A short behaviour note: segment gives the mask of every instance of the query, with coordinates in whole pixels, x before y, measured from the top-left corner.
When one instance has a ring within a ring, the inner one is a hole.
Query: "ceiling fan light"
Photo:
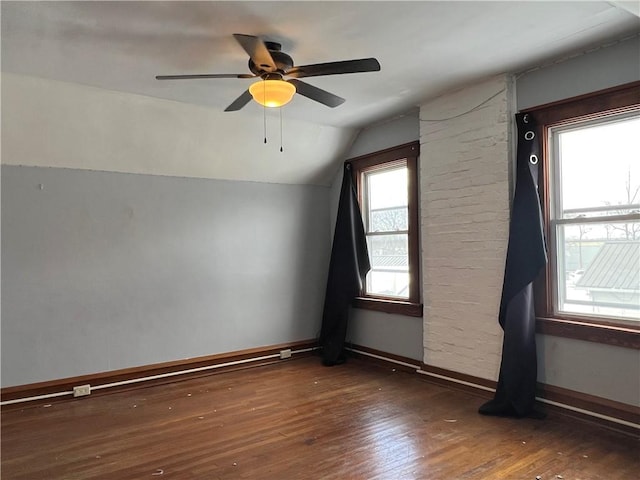
[[[290,102],[293,96],[296,92],[296,89],[294,85],[283,80],[263,80],[252,84],[249,88],[249,91],[255,101],[260,104],[266,107],[280,107]]]

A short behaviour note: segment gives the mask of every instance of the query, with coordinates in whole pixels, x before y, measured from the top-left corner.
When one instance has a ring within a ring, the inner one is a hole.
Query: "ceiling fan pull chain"
[[[264,140],[264,144],[267,144],[266,122],[266,105],[263,105],[263,120]],[[264,94],[263,98],[267,97],[266,96],[266,88],[263,79],[263,90]]]
[[[282,139],[283,137],[282,118],[282,107],[279,108],[280,118],[280,152],[283,152],[283,147],[282,143],[283,143]]]
[[[263,107],[263,121],[264,139],[264,144],[267,144],[266,122],[266,107]]]

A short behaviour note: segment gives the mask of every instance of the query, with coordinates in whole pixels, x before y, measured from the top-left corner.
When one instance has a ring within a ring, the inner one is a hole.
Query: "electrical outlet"
[[[73,389],[73,396],[76,397],[85,396],[90,395],[91,391],[91,387],[89,383],[85,385],[75,386]]]
[[[291,349],[280,350],[280,358],[283,359],[290,358],[292,354],[292,353]]]

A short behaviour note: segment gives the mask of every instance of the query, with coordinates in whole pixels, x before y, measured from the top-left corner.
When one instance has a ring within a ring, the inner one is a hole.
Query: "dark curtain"
[[[541,156],[538,129],[531,114],[516,114],[518,134],[516,184],[510,222],[509,239],[499,317],[499,323],[504,332],[502,356],[498,384],[494,399],[481,406],[479,412],[486,415],[529,416],[540,416],[534,411],[537,371],[533,282],[547,261],[538,190],[538,160]]]
[[[345,164],[331,255],[319,345],[321,349],[323,364],[329,366],[343,363],[345,359],[344,347],[347,330],[349,306],[351,302],[359,293],[364,283],[366,275],[370,269],[370,265],[365,234],[360,210],[349,164]]]

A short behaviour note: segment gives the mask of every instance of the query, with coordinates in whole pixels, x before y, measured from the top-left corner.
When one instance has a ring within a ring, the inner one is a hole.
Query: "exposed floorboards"
[[[561,416],[551,416],[544,420],[483,417],[476,412],[484,398],[432,383],[422,376],[352,358],[343,366],[323,367],[317,357],[307,357],[269,365],[121,392],[9,409],[2,412],[2,480],[96,479],[115,480],[142,479],[386,479],[513,479],[618,480],[640,479],[639,439]]]

